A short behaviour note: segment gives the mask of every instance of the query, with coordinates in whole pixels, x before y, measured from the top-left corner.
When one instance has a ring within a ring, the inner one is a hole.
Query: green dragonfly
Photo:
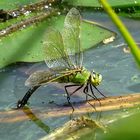
[[[65,86],[65,90],[67,97],[68,102],[74,112],[74,108],[70,101],[70,96],[72,95],[80,89],[82,88],[83,89],[83,93],[85,93],[87,100],[88,96],[89,96],[95,99],[97,99],[93,91],[94,87],[101,95],[105,97],[97,88],[96,86],[97,86],[101,83],[102,79],[102,75],[93,71],[91,72],[82,66],[83,58],[82,49],[80,43],[80,33],[81,17],[79,12],[76,8],[72,8],[68,13],[66,16],[64,23],[64,28],[61,34],[59,31],[53,29],[49,29],[45,35],[46,39],[43,45],[45,57],[45,61],[49,69],[37,71],[30,75],[28,79],[26,80],[25,85],[26,85],[31,87],[25,95],[22,100],[19,100],[17,104],[17,108],[20,108],[24,106],[27,102],[30,97],[34,92],[36,90],[41,86],[51,82],[66,83],[68,84],[66,85]],[[68,88],[74,86],[77,88],[71,93],[68,92]],[[90,88],[91,94],[88,93],[88,92]]]

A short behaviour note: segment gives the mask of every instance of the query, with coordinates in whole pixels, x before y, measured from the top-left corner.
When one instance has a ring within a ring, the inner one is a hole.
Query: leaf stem
[[[100,2],[102,5],[104,9],[108,14],[111,18],[114,23],[118,28],[120,32],[124,38],[128,45],[131,51],[131,52],[135,59],[138,65],[140,66],[140,50],[133,38],[130,34],[125,26],[114,11],[113,10],[108,3],[107,0],[100,0]]]

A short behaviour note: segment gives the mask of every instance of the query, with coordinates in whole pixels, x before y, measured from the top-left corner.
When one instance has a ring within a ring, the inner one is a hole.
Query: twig
[[[52,17],[50,16],[56,15],[58,10],[56,9],[50,9],[52,10],[48,10],[48,11],[41,14],[28,19],[26,19],[15,24],[13,24],[10,26],[4,29],[0,30],[0,37],[4,37],[4,36],[16,31],[20,29],[22,29],[30,25],[35,24],[38,22],[39,22],[47,18],[48,17]]]
[[[24,15],[28,12],[34,12],[41,11],[45,9],[47,8],[45,7],[52,7],[53,5],[57,5],[61,3],[61,0],[43,0],[35,3],[33,3],[26,5],[24,5],[16,9],[12,10],[6,10],[8,11],[3,10],[3,12],[7,13],[10,17],[11,15],[11,18],[17,18],[19,16]],[[7,18],[6,20],[8,20]]]
[[[99,101],[92,100],[88,101],[96,107],[94,108],[90,105],[84,101],[83,103],[78,103],[78,105],[75,105],[74,108],[74,114],[79,114],[91,112],[98,112],[102,111],[116,110],[120,109],[136,107],[136,106],[140,105],[140,93],[131,94],[126,96],[119,96],[111,97],[100,99],[100,104]],[[46,110],[43,108],[35,108],[31,109],[25,108],[19,110],[1,111],[0,114],[0,122],[6,123],[23,121],[29,119],[29,117],[27,116],[30,114],[34,114],[38,116],[38,118],[42,118],[57,117],[63,116],[70,115],[72,111],[71,107],[66,107],[62,106],[64,107],[59,107],[48,110]],[[24,113],[26,110],[26,116],[25,113]],[[28,115],[27,114],[28,112]]]

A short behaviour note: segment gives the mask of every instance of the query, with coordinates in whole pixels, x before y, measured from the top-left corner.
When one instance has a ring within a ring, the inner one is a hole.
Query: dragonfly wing
[[[65,50],[62,37],[59,31],[52,29],[50,29],[46,32],[45,37],[45,42],[43,43],[44,45],[44,49],[45,61],[49,68],[61,67],[65,67],[65,68],[69,69],[73,68],[73,66],[72,62],[71,62],[66,50]]]
[[[62,34],[64,43],[64,47],[67,49],[69,56],[70,54],[71,58],[71,61],[77,66],[75,67],[80,67],[82,66],[83,56],[80,43],[80,32],[81,18],[80,14],[78,10],[74,8],[72,8],[68,13],[66,16],[64,23],[64,29]],[[75,55],[73,56],[72,57],[71,55]]]
[[[38,86],[45,82],[49,81],[50,78],[51,80],[54,74],[52,73],[48,70],[39,70],[41,71],[37,71],[31,74],[27,80],[25,81],[25,85],[31,87]]]
[[[25,85],[31,87],[42,85],[46,85],[47,83],[54,82],[59,82],[59,79],[66,76],[70,75],[76,72],[80,71],[81,70],[77,70],[73,69],[75,70],[69,70],[61,69],[57,70],[59,69],[55,70],[57,69],[51,71],[49,70],[43,70],[37,71],[30,75],[28,79],[25,81]]]

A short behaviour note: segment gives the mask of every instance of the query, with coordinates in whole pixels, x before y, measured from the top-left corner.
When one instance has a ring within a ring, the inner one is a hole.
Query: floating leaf
[[[109,5],[113,8],[114,8],[114,12],[115,10],[119,15],[124,16],[131,18],[134,18],[139,19],[140,17],[140,9],[139,4],[140,6],[140,0],[129,0],[125,1],[121,0],[108,0]],[[87,1],[81,0],[63,0],[63,2],[71,6],[87,7],[91,7],[96,9],[92,9],[95,10],[100,11],[100,10],[102,11],[103,9],[99,1],[97,0],[85,0]]]
[[[64,19],[66,17],[62,16],[57,16],[59,17],[53,17],[45,21],[38,23],[37,25],[33,24],[33,25],[23,29],[17,31],[0,39],[0,67],[3,67],[9,64],[16,62],[35,62],[44,60],[42,50],[42,45],[43,47],[42,40],[43,42],[42,38],[44,33],[49,26],[52,26],[50,27],[55,28],[61,31],[63,27]],[[85,21],[82,22],[81,33],[81,44],[83,48],[83,50],[88,49],[100,43],[105,39],[115,36],[115,33],[97,24],[91,22]]]
[[[29,1],[25,0],[19,0],[21,1],[17,0],[11,0],[13,1],[9,0],[0,0],[0,9],[2,9],[9,10],[14,9],[18,7],[20,7],[24,5],[30,4],[40,1],[38,0],[27,0]]]
[[[100,0],[88,0],[84,1],[82,0],[63,0],[64,3],[65,1],[68,5],[77,6],[92,7],[102,7],[99,1]],[[135,6],[139,6],[140,2],[140,0],[130,0],[124,1],[120,0],[114,1],[116,0],[108,0],[108,3],[113,7],[122,7]]]

